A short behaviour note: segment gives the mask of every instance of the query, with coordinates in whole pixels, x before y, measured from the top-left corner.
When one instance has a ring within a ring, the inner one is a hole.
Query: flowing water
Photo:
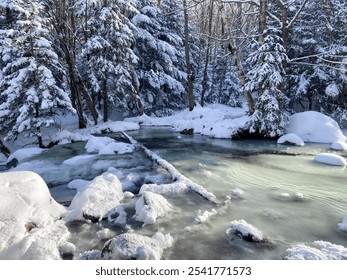
[[[176,209],[168,218],[160,219],[154,225],[143,227],[141,223],[129,220],[129,227],[139,234],[152,235],[158,230],[171,234],[175,241],[172,247],[164,251],[164,258],[169,259],[282,259],[285,255],[285,250],[299,243],[304,243],[308,245],[317,240],[327,241],[347,247],[347,234],[338,230],[337,225],[347,213],[347,169],[315,163],[313,159],[317,153],[329,151],[329,145],[307,145],[303,147],[281,146],[272,141],[258,140],[247,140],[237,141],[214,139],[198,135],[182,135],[173,132],[168,128],[143,128],[129,134],[150,149],[175,166],[182,174],[214,193],[220,203],[214,204],[193,193],[167,198]],[[77,164],[68,167],[63,162],[71,157],[86,154],[83,142],[56,147],[30,160],[27,164],[35,167],[35,171],[42,175],[51,188],[52,196],[67,206],[76,192],[65,187],[69,181],[79,178],[90,180],[112,166],[123,172],[123,180],[131,191],[136,192],[147,179],[155,177],[164,182],[168,182],[168,176],[148,159],[138,152],[133,155],[113,156],[104,156],[96,155],[78,158]],[[78,247],[77,252],[101,247],[105,240],[94,239],[95,233],[104,227],[110,228],[115,235],[128,229],[111,226],[104,222],[97,224],[72,224],[69,228],[73,231],[72,240]],[[231,221],[241,219],[258,228],[269,241],[266,245],[255,244],[229,238],[226,233]],[[219,213],[211,217],[205,223],[197,223],[195,219],[200,211],[213,212],[213,208]],[[232,192],[236,187],[246,193],[242,199],[233,199]],[[232,198],[227,204],[223,204],[227,196]],[[339,152],[343,156],[347,156],[346,152]],[[299,192],[303,197],[294,195]],[[27,168],[21,164],[20,169]]]

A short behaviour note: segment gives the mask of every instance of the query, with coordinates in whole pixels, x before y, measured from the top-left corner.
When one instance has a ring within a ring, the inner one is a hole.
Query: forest
[[[247,104],[250,121],[243,129],[247,133],[273,138],[283,135],[290,115],[297,112],[312,110],[321,112],[333,118],[342,126],[347,125],[347,2],[342,0],[75,0],[0,0],[0,129],[5,141],[15,140],[20,133],[36,138],[39,146],[44,146],[41,134],[42,127],[54,126],[59,120],[59,116],[68,112],[75,114],[80,128],[107,121],[113,111],[121,112],[124,116],[143,115],[164,116],[185,108],[193,111],[195,106],[204,106],[208,103],[218,103],[236,107]]]

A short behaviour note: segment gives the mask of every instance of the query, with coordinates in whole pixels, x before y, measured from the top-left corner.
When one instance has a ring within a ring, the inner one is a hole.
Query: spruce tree
[[[12,16],[12,21],[2,26],[1,34],[5,43],[1,46],[2,62],[2,79],[0,83],[0,91],[2,102],[0,105],[0,118],[1,130],[7,130],[7,134],[6,139],[13,140],[22,132],[27,132],[26,136],[33,136],[37,137],[39,146],[43,146],[41,131],[41,127],[47,127],[55,123],[54,113],[59,109],[65,109],[74,111],[67,93],[62,88],[60,77],[62,76],[62,69],[57,56],[52,47],[51,42],[46,39],[48,31],[45,25],[45,21],[41,16],[40,12],[42,8],[38,1],[25,2],[13,1],[13,6],[9,5],[7,8],[15,8],[9,12]]]

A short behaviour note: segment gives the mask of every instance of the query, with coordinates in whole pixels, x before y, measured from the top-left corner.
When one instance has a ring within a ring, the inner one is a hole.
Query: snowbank
[[[249,120],[247,113],[248,109],[246,107],[240,108],[235,108],[218,104],[208,104],[204,107],[197,105],[192,112],[187,109],[171,116],[158,118],[154,117],[144,116],[126,119],[128,121],[136,122],[145,126],[171,126],[176,131],[193,130],[194,133],[200,133],[200,134],[215,138],[232,138],[239,130],[239,129],[244,127]]]
[[[256,228],[245,221],[243,220],[236,220],[231,222],[231,227],[226,230],[226,234],[230,237],[239,237],[248,242],[264,242],[265,240],[264,236],[261,231],[260,231]]]
[[[67,212],[65,208],[57,203],[51,196],[47,186],[41,177],[35,173],[24,171],[26,172],[14,172],[0,173],[0,259],[60,259],[61,254],[60,249],[66,247],[67,240],[70,235],[64,223],[58,220]]]
[[[297,245],[287,250],[286,249],[286,254],[285,259],[292,260],[347,260],[347,249],[340,245],[336,245],[329,242],[319,241],[315,241],[312,247],[302,244]]]
[[[122,234],[106,242],[102,251],[101,256],[103,259],[112,260],[128,260],[132,259],[141,260],[159,260],[162,258],[163,250],[167,248],[172,246],[173,242],[173,238],[168,234],[165,235],[159,232],[157,232],[152,238],[145,236],[133,233],[128,233]]]
[[[289,124],[287,128],[287,133],[293,133],[299,136],[304,142],[325,143],[333,143],[339,141],[346,142],[347,138],[342,132],[339,126],[336,121],[329,117],[321,113],[313,111],[304,112],[292,115],[289,120]]]
[[[137,201],[135,205],[136,213],[133,217],[138,221],[144,222],[143,226],[150,224],[154,224],[157,218],[163,217],[173,210],[172,205],[161,195],[150,192],[143,192],[141,198]]]
[[[346,161],[342,156],[334,154],[324,153],[320,153],[322,154],[317,154],[314,159],[317,162],[330,165],[339,166],[347,166],[347,162]]]
[[[277,143],[280,144],[287,144],[299,146],[303,146],[304,145],[304,141],[297,135],[293,133],[289,133],[289,134],[284,135],[278,139]]]
[[[80,220],[89,219],[87,220],[97,221],[103,219],[110,210],[117,206],[124,197],[121,184],[118,178],[114,175],[108,172],[106,172],[101,175],[97,177],[88,184],[82,191],[77,193],[73,199],[68,209],[69,211],[68,215],[65,218],[66,221]]]

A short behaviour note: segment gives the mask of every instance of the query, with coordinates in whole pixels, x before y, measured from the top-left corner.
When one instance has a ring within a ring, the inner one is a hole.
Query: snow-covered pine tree
[[[283,60],[287,59],[284,48],[281,44],[281,38],[276,34],[276,30],[269,28],[265,31],[264,41],[255,52],[251,53],[247,61],[251,67],[251,69],[248,73],[248,81],[245,86],[245,90],[258,94],[258,95],[255,105],[255,111],[251,116],[249,132],[251,133],[258,133],[266,137],[274,137],[279,136],[285,133],[285,128],[288,123],[288,116],[283,109],[283,102],[285,102],[285,97],[279,88],[283,80],[284,70],[282,64]]]
[[[183,83],[186,75],[181,69],[183,57],[183,42],[177,31],[177,26],[181,26],[182,21],[177,14],[175,1],[163,1],[159,7],[157,0],[141,0],[137,2],[140,14],[133,17],[132,21],[136,27],[135,36],[134,52],[139,58],[139,62],[136,68],[140,83],[140,91],[146,113],[153,113],[157,115],[168,114],[173,109],[182,108],[185,100],[183,97],[185,90]],[[179,18],[173,19],[174,16]]]
[[[87,27],[88,25],[88,34],[86,43],[83,47],[81,55],[83,61],[82,66],[85,67],[86,79],[93,94],[98,100],[99,104],[103,103],[103,117],[104,121],[108,121],[109,104],[118,109],[128,110],[129,104],[133,101],[132,97],[136,94],[133,84],[132,75],[131,71],[137,59],[131,48],[134,41],[132,29],[134,29],[130,21],[125,15],[136,10],[132,1],[113,0],[94,0],[88,16]]]
[[[41,127],[47,127],[55,123],[54,112],[58,109],[66,109],[74,112],[69,97],[61,87],[58,77],[61,76],[61,66],[59,62],[58,57],[52,48],[51,42],[46,39],[48,31],[45,27],[45,21],[40,15],[40,11],[42,7],[38,1],[23,2],[19,1],[8,1],[12,3],[6,7],[12,10],[7,11],[12,17],[11,23],[2,25],[1,34],[6,35],[6,44],[1,46],[2,58],[2,73],[3,77],[0,83],[0,91],[2,102],[0,105],[0,122],[1,130],[7,130],[7,134],[6,139],[13,140],[22,132],[28,132],[26,136],[33,136],[37,137],[39,146],[43,146],[41,131]]]

